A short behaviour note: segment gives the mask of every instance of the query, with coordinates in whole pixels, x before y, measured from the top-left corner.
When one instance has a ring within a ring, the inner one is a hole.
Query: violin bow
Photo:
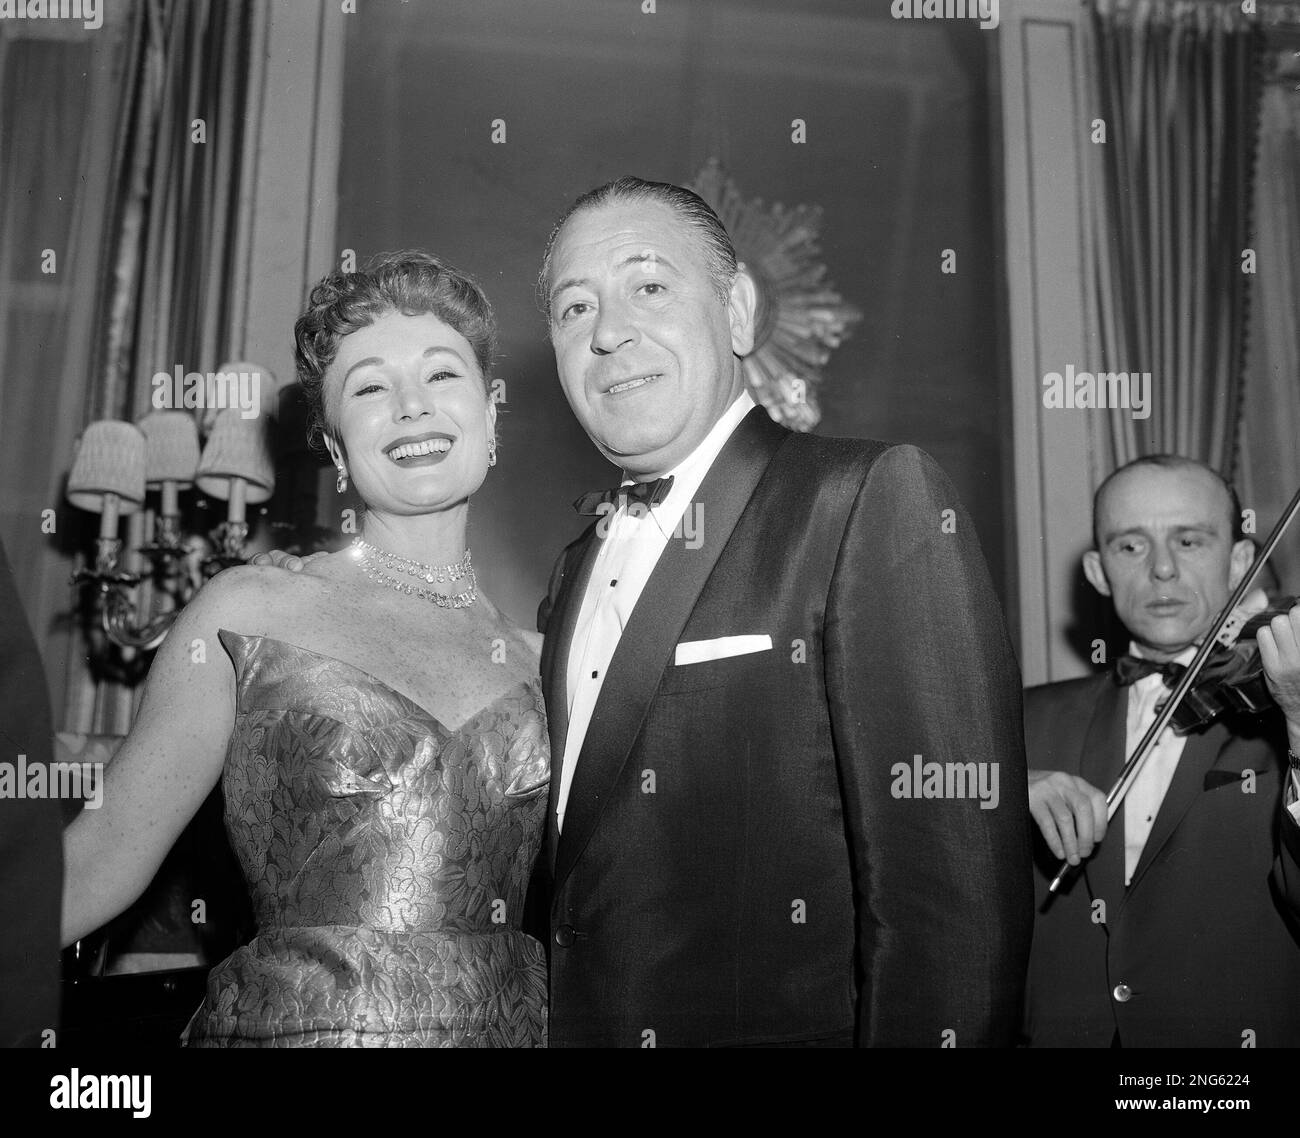
[[[1300,509],[1300,490],[1297,491],[1248,570],[1202,640],[1197,652],[1157,714],[1155,719],[1125,764],[1106,797],[1108,823],[1112,820],[1122,801],[1187,692],[1192,688],[1211,653],[1217,645],[1230,646],[1235,641],[1244,621],[1235,614],[1237,609],[1288,527]],[[1054,895],[1073,866],[1064,860],[1048,888],[1049,895]]]

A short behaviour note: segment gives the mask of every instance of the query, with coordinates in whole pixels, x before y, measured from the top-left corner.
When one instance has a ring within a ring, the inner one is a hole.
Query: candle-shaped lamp
[[[178,492],[193,486],[200,455],[197,429],[194,417],[188,412],[177,410],[154,410],[138,422],[146,441],[146,484],[148,488],[161,490],[161,512],[165,527],[170,528],[167,521],[179,515]]]
[[[105,420],[91,423],[81,435],[65,495],[73,506],[101,514],[100,536],[101,540],[116,540],[119,514],[134,513],[144,502],[146,453],[145,436],[135,425],[126,422]]]
[[[227,552],[234,557],[247,529],[245,523],[245,504],[260,504],[270,498],[275,484],[273,463],[266,427],[267,419],[261,416],[246,418],[237,406],[221,410],[216,417],[200,459],[196,480],[199,490],[207,496],[228,502],[227,518],[232,539]]]

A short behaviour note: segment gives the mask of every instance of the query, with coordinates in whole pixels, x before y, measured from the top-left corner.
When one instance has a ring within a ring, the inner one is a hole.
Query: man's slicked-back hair
[[[1093,535],[1096,548],[1101,549],[1101,536],[1098,530],[1099,510],[1103,495],[1112,482],[1127,472],[1145,467],[1153,467],[1166,470],[1198,470],[1208,474],[1222,485],[1228,497],[1230,510],[1229,531],[1234,544],[1244,537],[1242,512],[1238,495],[1231,483],[1219,472],[1204,462],[1189,457],[1173,454],[1156,454],[1137,458],[1119,467],[1105,478],[1098,487],[1093,497]]]
[[[683,222],[695,230],[700,240],[701,250],[715,293],[721,302],[726,303],[738,266],[736,252],[730,236],[718,216],[705,200],[687,188],[669,183],[649,181],[628,174],[588,191],[575,200],[556,222],[548,238],[537,286],[537,304],[550,323],[549,298],[549,276],[554,245],[565,223],[579,212],[608,205],[648,202],[655,202],[668,208]]]

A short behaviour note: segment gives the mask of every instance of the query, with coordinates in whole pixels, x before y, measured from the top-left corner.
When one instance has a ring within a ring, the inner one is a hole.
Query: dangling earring
[[[488,463],[489,467],[495,466],[497,462],[497,449],[496,438],[489,439],[488,447],[489,453],[489,458]]]
[[[336,491],[341,494],[347,490],[348,482],[348,477],[343,467],[340,465],[338,468],[338,476],[336,482]]]

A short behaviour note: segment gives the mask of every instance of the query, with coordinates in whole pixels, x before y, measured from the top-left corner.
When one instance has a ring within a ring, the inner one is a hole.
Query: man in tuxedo
[[[1300,1046],[1300,946],[1295,919],[1300,909],[1300,829],[1297,825],[1295,755],[1300,752],[1300,606],[1277,618],[1257,636],[1261,658],[1279,710],[1264,716],[1225,718],[1183,737],[1167,728],[1108,825],[1104,793],[1156,717],[1157,708],[1253,561],[1254,545],[1243,537],[1237,497],[1217,473],[1200,463],[1176,456],[1154,456],[1130,462],[1102,482],[1094,502],[1094,548],[1082,563],[1090,584],[1110,600],[1131,638],[1130,652],[1108,673],[1038,687],[1026,692],[1025,714],[1031,810],[1042,840],[1036,843],[1038,910],[1026,1000],[1027,1041],[1034,1046]],[[1083,869],[1067,878],[1059,895],[1047,901],[1047,886],[1063,857]]]
[[[1032,915],[1018,671],[972,526],[940,468],[916,447],[797,434],[776,425],[747,393],[739,360],[753,347],[757,291],[719,220],[702,200],[682,188],[625,177],[582,196],[559,222],[547,250],[539,287],[565,395],[598,450],[623,471],[623,486],[581,501],[597,518],[560,556],[539,615],[553,763],[544,893],[549,897],[552,1046],[866,1045],[953,1046],[1009,1045],[1016,1035]]]

